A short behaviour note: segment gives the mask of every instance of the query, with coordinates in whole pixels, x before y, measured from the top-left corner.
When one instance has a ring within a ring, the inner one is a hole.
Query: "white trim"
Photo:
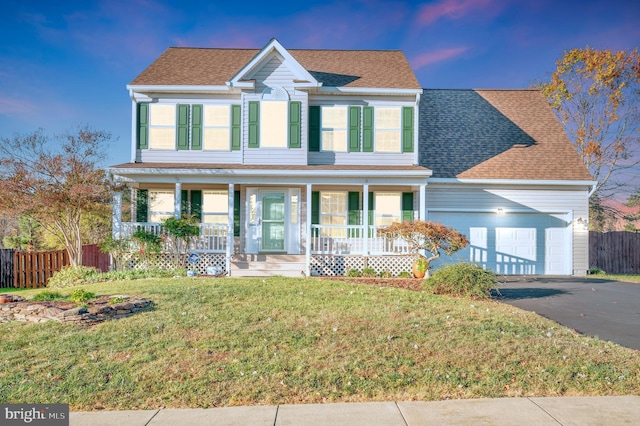
[[[520,179],[473,179],[465,178],[461,179],[455,178],[430,178],[429,182],[433,184],[470,184],[485,185],[489,184],[498,185],[502,184],[515,185],[534,185],[543,186],[547,185],[552,186],[564,185],[569,186],[591,186],[597,184],[597,181],[577,180],[539,180],[530,179],[532,180]]]
[[[230,88],[226,85],[127,85],[126,87],[129,91],[142,94],[149,93],[190,93],[213,92],[231,92]]]
[[[284,60],[283,63],[295,75],[297,80],[304,80],[312,83],[311,87],[317,87],[321,85],[318,82],[274,37],[267,45],[231,78],[227,85],[231,86],[246,87],[245,77],[253,73],[262,62],[263,62],[274,52],[281,55]],[[252,82],[252,87],[256,82]]]
[[[137,103],[134,94],[131,89],[129,92],[132,103],[131,122],[131,140],[132,142],[130,148],[130,162],[135,162],[138,148],[138,140],[137,136],[138,128]]]
[[[311,240],[312,236],[311,232],[312,212],[312,186],[309,182],[306,185],[306,220],[305,229],[306,233],[305,242],[305,253],[306,271],[306,275],[308,278],[311,274]]]

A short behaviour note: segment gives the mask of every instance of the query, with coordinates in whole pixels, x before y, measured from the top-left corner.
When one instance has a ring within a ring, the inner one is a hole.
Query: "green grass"
[[[592,275],[588,275],[588,278],[599,279],[611,280],[627,282],[640,284],[640,274],[615,274],[599,273]]]
[[[347,401],[436,400],[455,398],[579,395],[640,395],[640,352],[607,342],[582,336],[551,321],[507,305],[369,285],[311,279],[288,279],[277,277],[266,279],[155,279],[94,284],[83,288],[98,294],[127,294],[148,297],[156,303],[153,310],[88,328],[54,323],[34,324],[17,322],[0,324],[0,400],[9,403],[69,403],[73,410],[219,406]]]

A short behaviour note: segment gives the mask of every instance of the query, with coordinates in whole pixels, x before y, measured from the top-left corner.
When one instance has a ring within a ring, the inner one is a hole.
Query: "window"
[[[289,102],[285,101],[264,101],[261,103],[260,120],[260,146],[267,147],[286,148],[288,145],[288,108]]]
[[[376,192],[375,195],[375,226],[388,226],[395,222],[401,222],[402,216],[402,193],[397,192],[389,193]]]
[[[223,224],[228,224],[228,191],[218,190],[220,191],[203,191],[202,220],[203,223]]]
[[[345,107],[321,106],[321,142],[323,151],[336,151],[347,152],[347,108]]]
[[[230,122],[231,116],[230,111],[230,107],[226,105],[204,105],[204,118],[203,122],[204,128],[204,150],[229,150],[230,138]]]
[[[379,107],[375,109],[375,150],[378,152],[401,152],[401,128],[402,124],[401,119],[401,108],[397,107]]]
[[[347,194],[344,192],[321,192],[320,209],[320,223],[324,225],[347,225]]]
[[[151,103],[149,110],[149,149],[175,149],[175,142],[176,132],[175,128],[176,122],[176,109],[175,105]]]
[[[174,216],[175,205],[174,204],[175,196],[173,191],[167,191],[149,190],[149,222],[162,222],[162,220]]]

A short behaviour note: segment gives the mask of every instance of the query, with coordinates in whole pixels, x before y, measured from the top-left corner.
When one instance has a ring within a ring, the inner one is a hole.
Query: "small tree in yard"
[[[180,218],[170,217],[164,220],[162,224],[162,228],[167,234],[165,238],[169,241],[173,252],[176,266],[181,267],[185,267],[186,263],[186,259],[183,255],[187,253],[188,248],[194,237],[199,236],[199,228],[197,220],[192,216],[185,215]]]
[[[0,211],[10,211],[14,214],[31,219],[36,222],[45,230],[58,238],[68,253],[71,266],[82,265],[82,247],[83,241],[82,218],[90,214],[109,215],[110,188],[106,181],[104,171],[99,168],[98,163],[104,159],[111,135],[107,132],[94,130],[87,127],[79,127],[77,131],[51,137],[46,136],[41,129],[30,135],[0,139]]]
[[[458,232],[454,229],[446,226],[439,223],[426,221],[407,221],[409,222],[395,223],[379,230],[382,236],[393,239],[399,238],[405,241],[412,252],[426,263],[426,268],[428,269],[430,262],[440,257],[442,253],[450,255],[467,246],[468,242],[466,236]],[[430,254],[430,257],[425,257],[420,254],[420,250],[424,250]]]

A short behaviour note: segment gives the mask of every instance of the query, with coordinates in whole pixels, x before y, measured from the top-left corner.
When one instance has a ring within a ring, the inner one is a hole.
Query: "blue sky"
[[[588,45],[599,49],[628,50],[640,45],[640,2],[636,0],[440,0],[436,1],[324,0],[257,2],[253,1],[233,2],[185,0],[175,1],[139,0],[65,1],[33,0],[15,1],[3,0],[0,6],[0,137],[31,133],[39,127],[52,134],[83,124],[112,132],[114,139],[105,166],[129,161],[131,136],[131,103],[125,86],[169,46],[261,48],[274,36],[287,48],[357,49],[403,49],[423,88],[522,88],[548,76],[563,51]]]

